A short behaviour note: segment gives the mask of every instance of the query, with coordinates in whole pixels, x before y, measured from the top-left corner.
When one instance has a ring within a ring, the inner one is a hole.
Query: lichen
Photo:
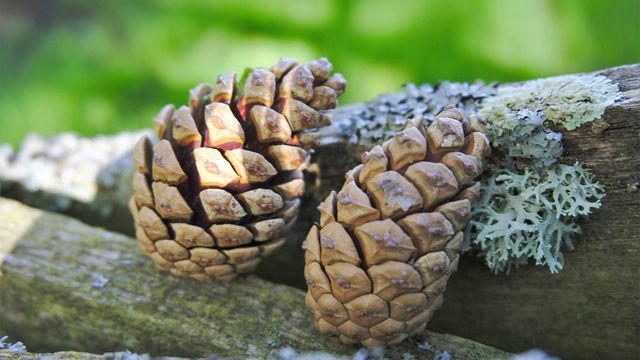
[[[566,130],[570,131],[578,128],[582,125],[600,118],[607,107],[613,104],[620,94],[617,85],[603,76],[581,75],[568,75],[530,81],[520,84],[501,86],[495,95],[485,100],[479,112],[491,118],[490,135],[500,136],[507,131],[512,131],[521,125],[519,112],[536,113],[543,115],[544,119],[554,124],[563,126]]]
[[[471,244],[478,246],[487,266],[496,272],[509,271],[511,267],[525,264],[529,258],[534,259],[536,264],[546,266],[554,273],[562,269],[564,263],[562,251],[563,245],[573,249],[572,237],[581,231],[576,221],[578,217],[590,214],[593,209],[600,206],[600,199],[604,196],[603,187],[594,180],[594,175],[579,162],[571,166],[558,163],[542,174],[527,168],[522,174],[505,169],[490,168],[488,176],[484,178],[481,197],[472,210],[473,215],[467,235],[466,248]]]
[[[485,258],[485,263],[495,272],[507,271],[532,259],[539,265],[545,265],[554,273],[563,267],[562,246],[572,247],[571,241],[580,230],[577,219],[600,207],[605,188],[596,182],[591,172],[581,162],[572,165],[558,164],[563,152],[561,127],[569,131],[600,118],[607,107],[613,104],[620,96],[617,85],[603,76],[583,75],[570,75],[499,86],[479,82],[468,84],[443,82],[435,86],[407,84],[403,92],[382,95],[353,112],[348,119],[338,119],[338,126],[343,134],[354,134],[352,142],[366,147],[385,141],[402,128],[407,118],[423,116],[425,126],[429,125],[436,113],[449,104],[453,104],[467,113],[477,112],[488,120],[487,135],[494,150],[493,166],[482,176],[483,195],[474,208],[472,220],[467,230],[466,251],[475,251]]]
[[[20,341],[13,343],[8,342],[8,338],[7,336],[4,336],[0,337],[0,350],[8,350],[9,352],[22,353],[26,352],[26,348],[24,344]]]
[[[572,239],[580,230],[577,219],[590,213],[592,209],[600,207],[605,188],[596,182],[592,173],[581,162],[570,165],[558,164],[563,151],[561,134],[551,126],[562,127],[569,131],[600,118],[607,107],[614,103],[620,96],[617,85],[602,76],[572,75],[531,81],[520,84],[501,86],[495,95],[487,98],[480,104],[479,113],[487,118],[489,125],[487,134],[495,151],[494,166],[488,170],[482,181],[483,195],[473,210],[473,216],[468,229],[466,249],[475,248],[484,258],[486,264],[495,272],[509,271],[512,267],[524,264],[531,258],[538,265],[545,265],[554,273],[562,269],[564,263],[562,251],[563,247],[573,248]]]
[[[428,126],[436,114],[441,111],[444,106],[452,104],[469,111],[475,111],[482,99],[495,93],[497,84],[487,84],[479,81],[472,84],[444,82],[439,83],[434,86],[424,84],[419,86],[410,83],[404,85],[404,92],[382,94],[363,106],[360,110],[350,113],[348,118],[337,118],[334,125],[338,127],[341,134],[352,134],[351,142],[367,147],[386,140],[390,138],[404,126],[406,119],[423,116],[425,121],[425,125]]]
[[[384,349],[380,348],[370,349],[360,349],[352,356],[340,356],[320,351],[299,353],[290,347],[286,347],[279,350],[277,354],[268,358],[271,360],[346,360],[350,359],[355,360],[378,359],[383,359]]]
[[[422,343],[418,344],[418,348],[428,351],[432,352],[434,355],[434,360],[449,360],[451,359],[451,355],[446,351],[442,351],[433,345],[427,342]]]

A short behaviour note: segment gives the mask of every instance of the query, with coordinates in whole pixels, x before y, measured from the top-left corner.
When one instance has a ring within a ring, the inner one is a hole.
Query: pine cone
[[[133,157],[137,170],[133,179],[134,194],[130,203],[141,248],[162,269],[203,280],[210,279],[230,280],[238,274],[252,271],[263,257],[268,256],[284,244],[284,232],[295,222],[305,186],[302,171],[308,162],[310,150],[316,139],[314,129],[330,124],[331,109],[336,107],[338,97],[345,90],[346,82],[340,74],[330,75],[333,66],[325,57],[303,66],[293,59],[283,58],[270,69],[257,68],[250,72],[242,90],[237,89],[235,72],[219,76],[215,85],[204,83],[191,90],[188,107],[165,106],[154,119],[156,133],[160,141],[152,147],[149,138],[143,137],[135,147]]]
[[[457,267],[463,240],[463,230],[470,217],[470,201],[479,197],[479,183],[473,180],[483,171],[484,163],[491,151],[484,133],[484,122],[473,115],[463,122],[463,113],[449,105],[434,120],[425,132],[421,118],[413,118],[392,139],[362,154],[362,164],[347,173],[346,181],[339,192],[332,191],[320,206],[320,224],[312,227],[303,245],[305,252],[305,276],[308,286],[306,304],[314,315],[316,328],[322,333],[337,335],[342,342],[349,344],[361,343],[368,347],[400,343],[408,336],[422,331],[435,310],[441,306],[447,281]]]

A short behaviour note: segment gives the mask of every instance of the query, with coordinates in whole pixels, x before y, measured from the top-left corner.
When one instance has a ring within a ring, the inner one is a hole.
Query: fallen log
[[[444,305],[434,317],[430,325],[432,330],[449,332],[512,351],[522,351],[536,346],[567,358],[599,358],[607,356],[622,358],[631,353],[640,353],[638,334],[640,327],[640,224],[640,151],[640,65],[635,64],[600,71],[591,74],[604,77],[617,86],[621,96],[615,103],[607,108],[601,119],[571,131],[562,130],[565,151],[560,161],[570,164],[577,160],[585,163],[605,186],[607,194],[602,206],[587,220],[581,223],[584,232],[577,238],[575,250],[565,252],[565,269],[558,274],[552,274],[546,269],[532,266],[522,267],[506,275],[494,275],[477,259],[467,255],[461,263],[460,270],[449,284]],[[315,156],[319,171],[317,186],[309,188],[298,224],[289,235],[289,246],[261,264],[256,274],[265,279],[304,288],[302,252],[299,246],[311,223],[317,219],[315,204],[342,183],[344,172],[354,165],[365,144],[352,131],[360,126],[356,115],[364,108],[361,104],[338,109],[331,127],[323,130],[322,143]],[[450,87],[466,98],[477,98],[480,104],[493,90],[501,88],[454,84]],[[132,228],[104,218],[92,223],[109,228]],[[573,98],[570,91],[558,89],[560,97]],[[23,200],[28,198],[9,190],[6,195]],[[107,205],[112,205],[116,196],[104,196]],[[123,182],[119,194],[127,194],[128,183]],[[119,207],[116,213],[127,213],[123,204]],[[99,199],[91,209],[101,208]],[[393,116],[381,121],[394,122]],[[283,268],[301,270],[281,272]],[[14,182],[12,186],[21,188],[20,183]],[[119,203],[125,204],[124,196]]]
[[[243,277],[231,283],[198,282],[192,279],[175,277],[155,269],[149,259],[142,255],[134,241],[128,237],[86,225],[74,219],[33,209],[14,201],[0,198],[0,265],[0,332],[24,343],[30,350],[43,352],[69,350],[97,353],[128,350],[132,352],[174,356],[197,357],[213,355],[226,357],[263,359],[278,353],[278,348],[289,347],[299,352],[320,351],[341,355],[356,353],[357,347],[344,345],[313,330],[312,319],[304,304],[304,291],[284,285],[277,285],[252,276]],[[421,359],[433,358],[437,350],[464,358],[499,359],[508,357],[507,353],[470,341],[447,335],[427,332],[399,346],[387,349],[385,357],[400,358],[408,354]]]

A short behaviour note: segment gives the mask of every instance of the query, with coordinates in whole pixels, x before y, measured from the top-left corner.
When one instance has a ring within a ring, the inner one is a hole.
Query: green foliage
[[[511,266],[525,264],[530,258],[535,260],[536,265],[547,266],[554,274],[563,268],[562,245],[573,247],[571,240],[573,235],[580,232],[580,228],[576,223],[577,217],[589,215],[593,209],[601,206],[600,200],[604,195],[604,187],[596,182],[593,174],[580,163],[572,165],[555,164],[543,172],[526,169],[521,173],[505,169],[491,168],[482,182],[482,196],[473,208],[473,218],[470,223],[470,231],[466,232],[467,238],[467,246],[471,242],[480,249],[486,264],[496,272],[508,271]]]
[[[0,123],[2,127],[0,142],[19,143],[30,130],[46,135],[71,130],[87,135],[114,133],[127,129],[149,128],[151,117],[166,103],[184,104],[189,89],[203,81],[214,81],[217,74],[233,70],[240,74],[245,66],[268,66],[280,56],[292,56],[304,61],[320,56],[328,56],[349,81],[349,89],[340,100],[344,103],[368,100],[405,82],[468,81],[479,78],[491,81],[516,81],[563,73],[583,72],[638,61],[640,50],[637,40],[637,2],[633,0],[504,1],[496,0],[461,2],[406,0],[400,6],[393,2],[378,0],[326,0],[304,1],[265,0],[105,1],[52,0],[48,1],[0,1]]]

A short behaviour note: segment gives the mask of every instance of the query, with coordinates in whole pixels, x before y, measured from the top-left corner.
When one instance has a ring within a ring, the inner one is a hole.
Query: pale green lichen
[[[601,205],[600,200],[604,196],[603,187],[594,180],[594,175],[579,162],[572,166],[557,164],[542,173],[527,169],[521,174],[511,170],[490,168],[489,175],[482,180],[482,196],[473,208],[473,216],[467,236],[467,248],[471,241],[479,248],[487,265],[496,272],[508,271],[511,266],[525,264],[530,258],[534,259],[536,264],[546,266],[554,273],[563,268],[562,245],[572,248],[572,236],[581,231],[576,222],[577,217],[590,214],[593,209]]]
[[[368,147],[386,140],[402,128],[407,118],[423,116],[425,126],[429,125],[435,114],[448,104],[453,104],[468,114],[476,112],[486,117],[489,123],[487,135],[494,150],[492,162],[495,166],[487,171],[482,179],[484,191],[482,197],[473,210],[473,216],[467,234],[467,249],[479,252],[489,267],[496,272],[507,271],[515,265],[525,264],[531,258],[538,264],[548,266],[553,273],[559,271],[563,265],[562,246],[571,247],[571,240],[580,229],[576,222],[579,216],[584,216],[599,206],[604,191],[583,164],[565,165],[557,164],[563,152],[562,135],[556,128],[563,127],[569,131],[600,118],[607,107],[613,104],[620,96],[617,85],[603,76],[583,75],[569,75],[500,86],[480,82],[469,84],[443,82],[433,86],[407,84],[401,93],[383,94],[343,119],[337,118],[336,125],[342,134],[354,134],[351,142]]]
[[[14,343],[10,343],[7,336],[4,336],[0,337],[0,350],[8,350],[9,352],[22,353],[26,352],[26,348],[24,344],[23,343],[19,341]]]
[[[557,163],[562,153],[562,134],[552,129],[552,125],[561,126],[568,130],[574,130],[582,125],[600,118],[607,107],[614,103],[619,97],[618,86],[602,76],[573,75],[531,81],[525,83],[500,87],[495,95],[485,99],[480,106],[479,113],[485,116],[489,123],[487,134],[495,151],[495,167],[489,168],[482,181],[482,196],[473,210],[473,215],[467,234],[466,248],[478,250],[488,266],[495,272],[509,271],[512,267],[524,264],[533,259],[537,265],[547,266],[554,273],[562,269],[564,263],[562,251],[564,246],[571,248],[573,236],[581,231],[577,221],[578,217],[587,215],[595,208],[600,207],[604,189],[583,164],[565,165]]]
[[[617,85],[603,76],[583,75],[568,75],[530,81],[520,84],[501,86],[495,96],[486,99],[481,106],[480,113],[490,117],[492,125],[490,131],[491,135],[500,136],[506,131],[511,131],[520,126],[518,113],[523,111],[543,114],[544,118],[554,124],[560,125],[570,131],[601,117],[607,107],[613,104],[620,94]]]

